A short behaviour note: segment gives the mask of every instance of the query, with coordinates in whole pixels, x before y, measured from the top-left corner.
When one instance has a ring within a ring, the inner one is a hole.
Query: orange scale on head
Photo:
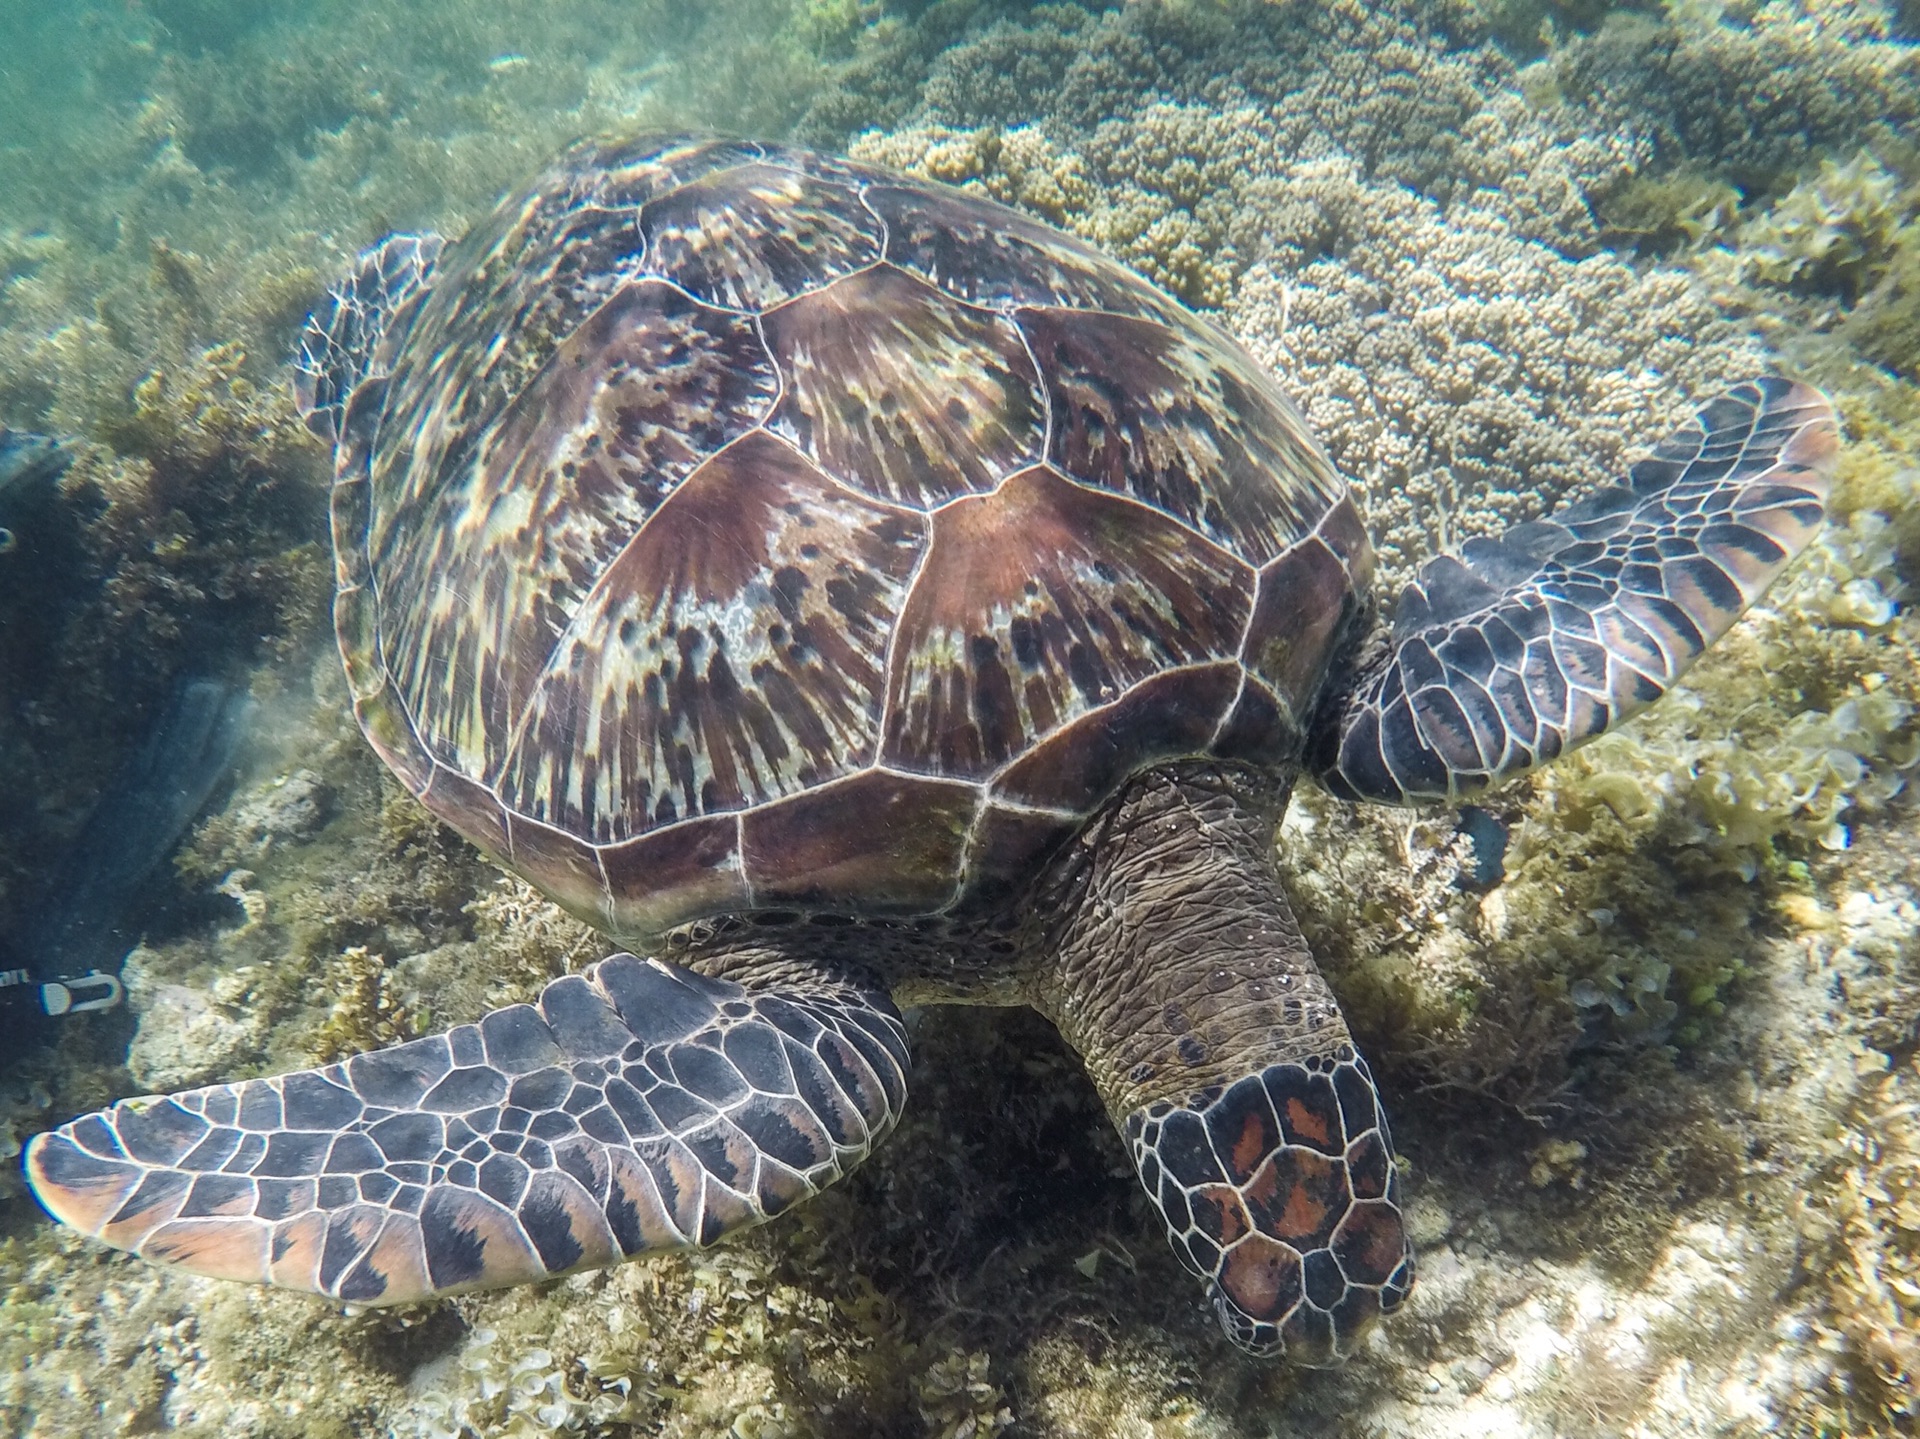
[[[1325,1154],[1340,1155],[1345,1144],[1339,1101],[1332,1081],[1327,1075],[1312,1073],[1297,1065],[1280,1065],[1269,1068],[1262,1077],[1288,1144],[1309,1146]]]
[[[1323,1148],[1336,1147],[1339,1142],[1334,1112],[1324,1107],[1311,1104],[1300,1096],[1293,1096],[1288,1099],[1282,1111],[1282,1119],[1290,1138],[1297,1137]]]
[[[1378,1199],[1386,1193],[1392,1162],[1377,1131],[1369,1131],[1349,1147],[1346,1158],[1352,1191],[1357,1199]]]
[[[1223,1185],[1206,1185],[1195,1190],[1187,1197],[1195,1227],[1222,1246],[1231,1245],[1251,1231],[1252,1226],[1240,1196],[1233,1188]]]
[[[1370,1200],[1356,1203],[1340,1225],[1332,1241],[1332,1248],[1349,1280],[1355,1283],[1378,1286],[1385,1284],[1409,1253],[1403,1218],[1396,1208],[1384,1201]]]
[[[1300,1303],[1303,1291],[1301,1257],[1292,1248],[1259,1235],[1250,1235],[1223,1256],[1218,1279],[1225,1296],[1243,1313],[1261,1322],[1279,1322]]]
[[[1270,1126],[1262,1115],[1248,1114],[1243,1122],[1240,1134],[1232,1146],[1229,1157],[1232,1172],[1237,1175],[1253,1173],[1272,1148],[1274,1139]]]
[[[1260,1232],[1309,1250],[1323,1245],[1350,1205],[1351,1197],[1342,1165],[1311,1150],[1290,1146],[1276,1152],[1245,1191],[1252,1221]]]

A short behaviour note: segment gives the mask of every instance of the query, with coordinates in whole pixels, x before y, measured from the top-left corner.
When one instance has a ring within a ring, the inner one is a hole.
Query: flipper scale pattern
[[[1592,739],[1660,697],[1810,541],[1821,525],[1837,440],[1833,407],[1811,387],[1769,376],[1723,393],[1631,470],[1626,482],[1497,538],[1476,539],[1427,565],[1400,599],[1386,656],[1353,692],[1338,720],[1336,752],[1320,765],[1322,781],[1339,797],[1389,803],[1461,800]]]
[[[448,1032],[314,1070],[121,1103],[34,1139],[25,1161],[37,1195],[56,1217],[119,1248],[206,1274],[270,1282],[360,1304],[387,1305],[609,1265],[644,1250],[711,1243],[730,1230],[766,1220],[845,1174],[891,1129],[904,1102],[909,1059],[900,1015],[882,994],[821,984],[804,992],[766,993],[622,953],[548,986],[537,1005],[515,1005]]]

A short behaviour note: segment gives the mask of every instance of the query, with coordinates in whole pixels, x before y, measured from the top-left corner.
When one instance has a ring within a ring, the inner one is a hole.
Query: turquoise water
[[[54,1227],[15,1176],[0,1180],[0,1425],[20,1434],[1290,1435],[1907,1433],[1920,1318],[1916,1036],[1920,853],[1908,794],[1920,678],[1910,611],[1920,459],[1920,72],[1913,7],[1896,4],[972,4],[251,5],[147,1],[0,13],[0,426],[0,900],[5,1148],[119,1098],[280,1074],[432,1033],[522,1000],[615,947],[432,819],[366,747],[334,649],[327,451],[300,422],[290,363],[306,316],[365,248],[393,230],[459,236],[577,135],[694,128],[796,143],[969,189],[1064,230],[1209,317],[1292,401],[1367,511],[1386,597],[1435,553],[1545,515],[1609,482],[1715,392],[1775,372],[1830,393],[1846,436],[1823,534],[1670,697],[1574,758],[1484,796],[1466,829],[1448,812],[1345,808],[1306,786],[1277,837],[1281,882],[1391,1113],[1420,1286],[1335,1372],[1243,1357],[1225,1341],[1073,1050],[1031,1013],[932,1005],[911,1014],[912,1103],[874,1158],[802,1210],[724,1243],[543,1285],[375,1311],[153,1267]],[[940,385],[899,370],[886,391],[910,414],[977,389],[966,365]],[[833,378],[876,362],[879,340],[843,347]],[[578,911],[564,878],[521,865]]]

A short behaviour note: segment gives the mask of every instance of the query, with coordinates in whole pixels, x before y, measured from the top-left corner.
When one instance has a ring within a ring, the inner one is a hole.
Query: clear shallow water
[[[1298,909],[1388,1086],[1428,1270],[1413,1311],[1340,1376],[1305,1378],[1230,1358],[1141,1206],[1099,1106],[1046,1030],[1001,1016],[931,1015],[906,1129],[820,1211],[716,1252],[392,1321],[122,1267],[56,1241],[24,1197],[9,1198],[6,1415],[23,1432],[480,1431],[892,1433],[1024,1432],[1305,1432],[1335,1413],[1352,1432],[1862,1431],[1899,1422],[1910,1050],[1910,821],[1901,807],[1913,652],[1904,612],[1913,412],[1895,305],[1910,257],[1912,64],[1895,15],[1868,8],[1739,12],[1577,12],[1141,7],[1117,14],[812,9],[632,7],[248,10],[115,6],[15,24],[0,192],[0,419],[99,447],[24,517],[0,614],[0,772],[21,803],[0,820],[0,879],[16,936],[120,767],[156,733],[179,678],[206,664],[257,697],[252,739],[177,859],[128,903],[142,934],[129,1010],[73,1020],[6,1080],[17,1136],[117,1095],[262,1072],[363,1049],[522,995],[599,945],[449,841],[383,785],[349,725],[326,639],[323,462],[289,415],[283,361],[302,313],[350,253],[391,226],[460,227],[573,133],[662,122],[804,137],[984,187],[1079,232],[1227,322],[1293,390],[1369,503],[1390,577],[1443,540],[1512,522],[1602,478],[1716,384],[1783,362],[1844,395],[1855,442],[1834,536],[1695,690],[1544,784],[1504,797],[1509,876],[1482,896],[1454,884],[1470,848],[1453,830],[1303,804],[1282,843]]]

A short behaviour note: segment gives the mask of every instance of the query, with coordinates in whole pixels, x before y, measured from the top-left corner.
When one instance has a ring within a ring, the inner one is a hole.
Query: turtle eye
[[[1162,1211],[1176,1253],[1207,1282],[1215,1312],[1229,1340],[1254,1355],[1284,1354],[1308,1366],[1343,1360],[1372,1320],[1399,1307],[1411,1286],[1413,1271],[1386,1122],[1364,1060],[1345,1050],[1310,1064],[1277,1064],[1179,1106],[1156,1104],[1127,1125],[1142,1181]]]

